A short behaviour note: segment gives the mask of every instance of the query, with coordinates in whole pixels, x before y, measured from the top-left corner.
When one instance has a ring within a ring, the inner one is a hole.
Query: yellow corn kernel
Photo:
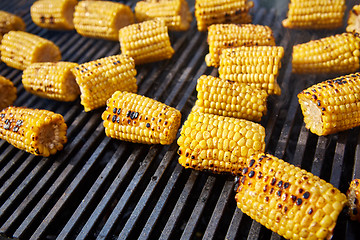
[[[25,31],[26,27],[26,26],[22,18],[11,13],[4,11],[0,10],[0,36],[1,36],[13,30]]]
[[[350,10],[349,15],[347,22],[346,31],[349,32],[356,33],[360,34],[360,16],[359,18],[360,12],[360,5],[354,5],[352,9]]]
[[[71,69],[78,66],[78,63],[68,62],[59,62],[55,63],[51,62],[45,62],[43,63],[33,63],[23,71],[22,80],[23,85],[25,89],[31,93],[41,97],[52,99],[60,101],[74,101],[80,94],[80,90],[75,80],[75,76],[71,71]]]
[[[60,30],[70,30],[74,29],[73,18],[75,7],[79,2],[76,0],[42,0],[34,2],[30,9],[31,17],[33,22],[40,27],[49,29]]]
[[[238,182],[237,192],[235,196],[237,207],[256,221],[262,224],[273,231],[288,239],[330,239],[339,214],[346,203],[346,196],[331,184],[310,173],[273,156],[269,154],[259,153],[247,159]],[[316,204],[320,198],[323,203],[323,207],[319,208]]]
[[[213,24],[230,23],[235,23],[239,24],[244,23],[249,23],[252,21],[251,16],[249,13],[250,9],[255,5],[252,1],[244,0],[195,0],[195,15],[197,22],[197,27],[199,31],[206,31],[209,26]]]
[[[347,190],[348,204],[349,208],[348,209],[348,213],[351,219],[351,220],[360,222],[360,181],[359,179],[355,179],[351,181],[348,191]]]
[[[209,27],[207,41],[209,45],[209,54],[206,55],[205,59],[207,66],[211,66],[218,67],[220,60],[220,56],[223,49],[244,46],[275,46],[275,40],[271,28],[267,26],[250,24],[214,24]]]
[[[165,25],[167,26],[169,30],[176,31],[184,31],[190,29],[190,24],[192,20],[192,15],[189,8],[188,4],[186,0],[143,0],[136,3],[135,10],[135,16],[138,22],[157,19],[161,19],[165,21]]]
[[[46,110],[32,109],[21,107],[11,107],[4,108],[0,113],[0,138],[5,140],[14,146],[22,150],[24,150],[35,155],[40,155],[46,157],[56,153],[58,151],[63,149],[63,145],[67,142],[66,132],[67,130],[67,126],[62,115]]]
[[[98,38],[110,40],[114,41],[118,41],[118,31],[125,26],[134,23],[134,15],[130,7],[126,5],[119,3],[108,1],[80,1],[76,7],[73,20],[76,31],[81,35],[87,37]]]
[[[360,38],[352,33],[343,33],[316,40],[312,40],[302,44],[298,44],[293,47],[292,60],[292,73],[335,73],[337,74],[342,73],[349,73],[357,71],[360,67],[359,62],[360,50]]]
[[[17,90],[12,81],[2,76],[0,76],[0,110],[13,104],[17,97]]]
[[[316,84],[304,90],[298,94],[299,103],[300,103],[306,126],[312,132],[320,136],[331,134],[346,130],[360,125],[360,101],[359,97],[360,91],[360,73],[355,73],[329,80]]]
[[[4,35],[0,47],[1,55],[1,59],[5,64],[9,66],[20,70],[24,70],[28,66],[33,63],[38,62],[56,62],[61,60],[61,53],[59,47],[49,40],[43,38],[33,34],[21,31],[11,31]]]
[[[170,144],[174,141],[181,122],[181,113],[176,109],[165,104],[150,98],[133,93],[118,91],[117,90],[107,102],[107,109],[102,113],[106,135],[109,137],[132,142],[148,144]]]
[[[106,100],[116,91],[122,91],[137,92],[137,85],[135,76],[137,72],[136,72],[134,60],[130,57],[122,54],[120,55],[116,55],[103,58],[82,64],[72,69],[71,70],[75,76],[77,84],[79,85],[81,93],[80,95],[81,99],[81,103],[84,107],[85,111],[90,111],[99,107],[106,105]]]
[[[140,64],[158,61],[162,60],[169,59],[174,55],[174,51],[171,45],[167,27],[163,20],[151,20],[139,23],[130,25],[123,28],[119,31],[119,38],[121,50],[123,54],[126,54],[134,58],[136,64]]]
[[[287,18],[282,21],[282,25],[287,28],[306,29],[334,29],[342,27],[343,21],[344,13],[346,9],[345,0],[335,0],[331,1],[325,0],[291,0],[289,4],[289,8]]]
[[[267,92],[264,90],[251,87],[250,85],[222,79],[211,76],[203,75],[198,79],[196,89],[198,93],[195,104],[197,111],[230,117],[242,118],[247,120],[259,122],[264,114],[265,116],[267,109]]]
[[[225,172],[229,173],[238,174],[244,166],[246,159],[253,154],[259,152],[264,152],[265,148],[265,129],[261,125],[244,119],[240,119],[192,111],[182,127],[180,135],[177,142],[179,146],[179,163],[186,168],[192,168],[198,170],[208,170],[217,173],[221,173]]]
[[[249,84],[253,87],[266,90],[270,94],[281,95],[281,89],[277,82],[277,77],[279,74],[279,70],[281,66],[281,60],[284,55],[284,49],[280,46],[252,46],[248,47],[245,46],[241,47],[224,49],[220,57],[219,77],[222,79]]]

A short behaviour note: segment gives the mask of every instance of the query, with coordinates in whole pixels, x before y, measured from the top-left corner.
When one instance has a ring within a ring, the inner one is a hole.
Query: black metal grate
[[[21,72],[0,63],[0,74],[13,80],[18,89],[18,98],[14,105],[48,109],[63,115],[68,125],[68,142],[63,150],[51,158],[40,158],[19,150],[0,139],[0,238],[41,239],[254,239],[281,239],[276,235],[251,219],[235,207],[233,176],[216,175],[183,169],[177,162],[177,142],[167,146],[133,144],[105,137],[101,119],[102,108],[88,113],[84,112],[79,100],[72,103],[62,103],[39,98],[26,92],[21,83]],[[277,43],[285,48],[285,56],[278,80],[283,90],[281,97],[271,97],[268,102],[268,113],[260,122],[266,129],[266,151],[276,156],[314,173],[345,192],[351,179],[360,176],[360,137],[358,128],[326,137],[317,137],[305,129],[296,94],[306,87],[330,77],[313,75],[299,76],[291,74],[291,51],[294,44],[336,33],[342,31],[322,32],[289,30],[282,28],[281,21],[287,13],[256,6],[252,11],[253,23],[267,25],[273,29]],[[197,32],[195,19],[189,31],[180,33],[170,32],[171,41],[176,53],[171,60],[137,66],[139,93],[159,100],[180,110],[184,121],[196,99],[196,80],[203,74],[217,75],[216,69],[206,67],[204,58],[208,51],[205,33]],[[26,21],[28,31],[53,41],[61,48],[63,60],[81,63],[120,52],[119,43],[82,37],[73,31],[63,32],[51,31],[39,28],[32,23],[29,11],[32,1],[26,0],[0,1],[0,9],[18,14]],[[360,239],[359,224],[350,222],[346,214],[342,213],[336,226],[334,239]],[[134,8],[135,1],[125,3]],[[349,3],[349,9],[355,3]]]

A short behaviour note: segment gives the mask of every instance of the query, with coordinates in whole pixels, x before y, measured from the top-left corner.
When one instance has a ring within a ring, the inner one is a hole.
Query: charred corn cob
[[[0,34],[1,36],[10,31],[14,30],[25,31],[26,27],[26,26],[22,18],[18,16],[5,11],[0,10]]]
[[[312,132],[318,135],[326,135],[353,128],[360,125],[360,73],[355,73],[322,82],[314,85],[304,90],[298,94],[298,97],[306,126]]]
[[[40,0],[42,1],[37,1],[31,6],[30,10],[32,21],[37,25],[43,28],[58,30],[70,30],[74,29],[73,18],[75,7],[79,2],[76,0]]]
[[[13,104],[17,97],[17,90],[12,81],[2,76],[0,76],[0,110]]]
[[[120,91],[137,92],[137,85],[135,76],[136,74],[135,64],[133,59],[125,55],[115,55],[84,63],[72,69],[71,70],[75,76],[76,81],[80,88],[81,94],[80,93],[81,103],[86,111],[90,111],[99,107],[106,105],[106,100],[111,97],[114,92],[118,90]]]
[[[149,20],[160,19],[164,19],[165,23],[169,30],[178,31],[184,31],[189,29],[192,17],[188,4],[186,0],[143,0],[136,3],[135,10],[135,15],[136,19],[140,22]]]
[[[254,88],[249,85],[227,80],[223,80],[219,78],[211,76],[202,75],[197,82],[196,90],[198,91],[197,98],[195,105],[201,113],[209,113],[219,115],[246,119],[252,121],[260,121],[263,115],[266,114],[267,108],[267,92],[264,90]]]
[[[240,119],[209,114],[192,111],[182,127],[180,136],[177,142],[179,146],[179,163],[186,168],[192,168],[198,170],[208,170],[217,173],[231,173],[236,174],[240,173],[248,157],[257,152],[264,152],[265,148],[265,129],[261,125],[244,119]]]
[[[223,49],[244,46],[257,46],[264,45],[273,46],[275,45],[275,41],[272,30],[268,26],[249,24],[243,24],[239,25],[233,24],[214,24],[209,27],[208,36],[207,41],[209,45],[209,54],[206,55],[205,59],[207,66],[211,66],[218,67],[220,60],[220,55]]]
[[[150,98],[133,93],[117,91],[112,96],[107,102],[107,109],[102,113],[106,135],[109,137],[132,142],[148,144],[171,144],[175,139],[181,120],[181,113],[176,109]]]
[[[32,109],[21,107],[15,107],[11,106],[2,110],[0,113],[0,138],[5,140],[16,147],[36,155],[40,155],[46,157],[56,153],[58,151],[63,149],[63,145],[67,142],[66,132],[67,130],[67,126],[62,115],[46,110]]]
[[[282,25],[287,28],[308,29],[334,29],[342,27],[343,21],[344,13],[346,9],[345,0],[334,0],[330,1],[326,0],[290,0],[287,18],[283,20]]]
[[[316,40],[312,40],[306,43],[298,44],[293,47],[292,60],[292,71],[295,73],[349,73],[357,71],[359,69],[360,43],[360,38],[351,33],[344,33]]]
[[[171,58],[174,53],[174,51],[171,46],[170,39],[168,34],[168,30],[163,20],[150,20],[143,22],[139,23],[130,25],[120,29],[119,34],[119,38],[121,50],[123,54],[126,54],[134,58],[136,64],[139,64],[153,62]]]
[[[346,29],[347,32],[357,33],[360,34],[360,5],[354,5],[352,9],[350,10],[348,19]]]
[[[32,63],[39,62],[55,62],[61,60],[61,53],[59,48],[52,42],[46,39],[40,37],[33,34],[21,31],[11,31],[4,35],[0,46],[1,56],[1,60],[7,65],[14,68],[18,69],[23,70]]]
[[[339,214],[346,203],[346,196],[331,184],[310,173],[273,156],[269,154],[259,153],[248,159],[239,179],[237,191],[235,198],[237,203],[237,207],[243,212],[258,222],[287,239],[330,239]]]
[[[71,69],[78,66],[78,63],[68,62],[59,62],[55,63],[51,62],[46,62],[42,63],[33,63],[23,71],[22,80],[23,85],[26,90],[33,94],[37,95],[41,97],[52,99],[60,101],[74,101],[80,94],[80,90],[75,80],[75,76],[71,71]]]
[[[254,5],[253,1],[243,0],[195,0],[195,15],[197,22],[197,27],[199,31],[206,31],[209,26],[213,24],[230,23],[250,23],[252,20],[249,11]]]
[[[76,31],[81,35],[86,37],[99,38],[115,41],[118,41],[118,32],[121,28],[130,24],[134,23],[134,15],[130,7],[126,5],[119,3],[108,1],[80,1],[75,8],[74,18],[73,20]]]
[[[348,191],[347,190],[348,204],[349,206],[348,213],[351,219],[351,220],[358,221],[360,222],[360,179],[355,179],[351,181]]]
[[[224,49],[220,57],[219,75],[221,79],[250,84],[254,88],[258,88],[266,90],[270,94],[281,95],[281,89],[277,82],[277,78],[281,64],[281,60],[284,55],[284,49],[280,46],[253,46],[247,47],[243,47]]]

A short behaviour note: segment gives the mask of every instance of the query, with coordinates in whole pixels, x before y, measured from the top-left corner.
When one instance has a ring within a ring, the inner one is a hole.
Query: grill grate
[[[134,144],[106,138],[101,119],[102,108],[85,114],[79,100],[72,103],[61,103],[36,97],[26,92],[21,83],[21,72],[0,63],[0,74],[13,80],[18,89],[18,98],[14,105],[48,109],[63,115],[68,125],[68,141],[63,151],[48,159],[37,157],[19,150],[0,139],[0,238],[41,239],[254,239],[282,239],[235,208],[233,176],[216,175],[183,169],[177,162],[177,142],[167,146]],[[330,136],[318,137],[308,132],[305,128],[296,94],[308,86],[332,76],[299,76],[291,74],[291,51],[294,44],[326,36],[337,32],[292,31],[282,28],[281,20],[285,18],[286,12],[262,8],[256,5],[252,11],[253,23],[267,25],[273,29],[277,43],[286,49],[283,64],[278,80],[283,90],[282,95],[269,97],[268,112],[261,122],[266,129],[266,151],[278,157],[314,173],[345,192],[351,179],[360,176],[360,137],[358,128]],[[175,51],[173,58],[167,61],[137,66],[138,93],[148,96],[175,107],[182,112],[184,121],[196,99],[196,80],[203,74],[217,75],[216,69],[206,67],[204,58],[207,53],[206,33],[197,32],[194,20],[189,31],[180,33],[170,32],[171,41]],[[34,0],[0,1],[0,9],[15,13],[22,16],[27,25],[27,31],[51,40],[60,47],[64,60],[81,63],[120,52],[119,43],[82,37],[73,31],[63,32],[51,31],[39,28],[32,23],[29,9]],[[349,222],[346,213],[341,213],[333,239],[358,239],[360,235],[358,223]],[[132,1],[129,5],[133,8],[136,1]],[[349,9],[355,3],[349,3]]]

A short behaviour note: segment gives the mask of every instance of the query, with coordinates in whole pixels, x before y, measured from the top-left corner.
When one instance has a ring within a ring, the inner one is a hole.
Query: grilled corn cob
[[[238,208],[243,212],[258,222],[287,239],[330,239],[339,214],[346,203],[346,196],[331,184],[310,173],[273,156],[269,154],[260,153],[255,155],[247,160],[246,166],[243,168],[242,177],[239,178],[237,192],[235,196]]]
[[[334,73],[338,74],[355,72],[359,69],[360,43],[360,38],[351,33],[344,33],[316,40],[312,40],[306,43],[298,44],[293,47],[292,60],[292,69],[293,73]]]
[[[7,65],[14,68],[18,69],[23,70],[32,63],[39,62],[55,62],[61,60],[61,53],[59,48],[52,42],[46,39],[40,37],[33,34],[21,31],[11,31],[4,35],[0,46],[1,56],[1,60]]]
[[[219,115],[246,119],[252,121],[260,121],[262,116],[266,114],[267,108],[266,102],[268,93],[264,90],[254,88],[249,85],[227,80],[223,80],[219,78],[211,76],[202,75],[197,82],[196,90],[198,91],[197,98],[195,105],[201,113],[209,113]]]
[[[71,71],[71,69],[78,66],[78,63],[66,62],[59,62],[55,63],[51,62],[46,62],[42,63],[33,63],[23,71],[22,80],[23,85],[26,90],[33,94],[37,95],[41,97],[52,99],[60,101],[74,101],[80,94],[80,90],[75,80],[75,77]]]
[[[8,79],[2,76],[0,76],[0,110],[13,104],[17,97],[17,90],[13,83]]]
[[[74,18],[73,20],[76,31],[81,35],[86,37],[99,38],[115,41],[118,41],[118,32],[121,28],[130,24],[134,23],[134,15],[130,7],[126,5],[119,3],[108,1],[80,1],[75,8]]]
[[[126,54],[134,58],[136,64],[139,64],[153,62],[171,58],[174,53],[174,51],[171,45],[168,33],[168,30],[163,20],[151,20],[139,23],[130,25],[120,29],[119,34],[119,38],[121,50],[123,54]]]
[[[184,31],[189,29],[192,17],[188,4],[186,0],[143,0],[136,3],[135,10],[135,17],[139,22],[156,19],[164,19],[165,23],[169,30],[178,31]]]
[[[208,170],[217,173],[231,173],[236,174],[240,173],[248,157],[257,152],[264,152],[265,148],[265,129],[261,125],[244,119],[240,119],[209,114],[192,111],[182,127],[180,136],[177,142],[179,146],[179,163],[186,168],[192,168],[198,170]]]
[[[298,94],[299,103],[300,103],[306,126],[312,132],[320,136],[334,133],[346,130],[360,125],[360,73],[355,73],[322,82],[314,85],[304,90]]]
[[[205,59],[207,66],[211,66],[218,67],[220,60],[220,55],[223,49],[244,46],[258,46],[262,45],[275,46],[275,40],[271,28],[267,26],[250,24],[243,24],[239,25],[235,24],[214,24],[209,27],[208,36],[207,41],[209,45],[209,54],[206,55]]]
[[[32,109],[21,107],[15,107],[11,106],[2,110],[0,113],[0,138],[5,140],[14,146],[33,154],[47,157],[50,155],[54,154],[58,151],[63,149],[63,145],[67,142],[66,132],[67,130],[67,126],[62,115],[46,110]]]
[[[360,5],[354,5],[352,9],[350,10],[349,15],[347,22],[346,31],[349,32],[356,33],[360,34]]]
[[[40,0],[42,1],[37,1],[31,6],[30,10],[32,21],[37,25],[43,28],[58,30],[70,30],[74,29],[73,18],[74,10],[79,1],[75,0]]]
[[[250,23],[252,20],[249,11],[254,5],[253,1],[243,0],[195,0],[195,15],[197,22],[197,27],[199,31],[206,31],[209,26],[213,24],[230,23]]]
[[[21,17],[18,16],[5,11],[0,10],[0,36],[1,36],[10,31],[15,30],[25,31],[26,27],[26,25]]]
[[[326,0],[291,0],[289,4],[289,8],[287,18],[283,20],[282,25],[287,28],[306,29],[334,29],[342,27],[343,21],[344,13],[346,9],[345,0],[334,0],[330,1]]]
[[[243,47],[224,49],[220,57],[219,77],[223,79],[250,84],[252,87],[266,90],[270,94],[281,95],[281,89],[277,82],[277,78],[281,64],[281,60],[284,55],[284,49],[280,46],[253,46],[247,47]]]
[[[349,207],[348,211],[349,217],[350,215],[351,220],[358,221],[360,222],[360,179],[355,179],[351,181],[350,186],[347,192],[348,202]]]
[[[132,142],[148,144],[171,144],[175,139],[181,120],[181,113],[176,109],[150,98],[133,93],[117,91],[112,96],[107,102],[107,107],[102,116],[104,123],[105,131],[107,136],[118,139]]]
[[[135,76],[136,74],[135,64],[133,59],[125,55],[115,55],[84,63],[72,69],[71,70],[75,76],[77,84],[79,85],[81,93],[80,95],[81,99],[81,103],[84,107],[84,111],[90,111],[99,107],[106,105],[106,101],[116,90],[122,91],[137,92],[137,85]]]

